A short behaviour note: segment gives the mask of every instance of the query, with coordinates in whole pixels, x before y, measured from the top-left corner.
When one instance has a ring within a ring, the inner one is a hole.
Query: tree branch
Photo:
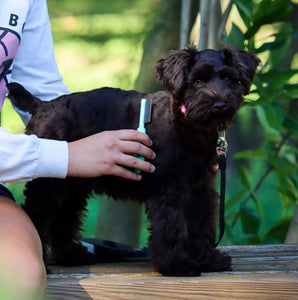
[[[199,41],[198,50],[201,51],[207,48],[208,46],[208,22],[210,11],[210,0],[201,0],[200,5],[200,24]]]
[[[221,4],[219,0],[211,0],[210,3],[210,13],[209,17],[208,36],[208,48],[211,49],[217,49],[219,45],[220,41],[218,38],[218,30],[221,18],[222,18],[221,11]]]
[[[223,14],[219,28],[217,38],[220,42],[221,41],[224,35],[225,27],[229,16],[233,5],[233,0],[230,0],[230,1],[224,13]]]
[[[192,0],[181,0],[182,4],[181,14],[181,18],[180,37],[180,49],[184,48],[187,46],[188,42],[189,31],[190,23],[190,16],[191,4]]]

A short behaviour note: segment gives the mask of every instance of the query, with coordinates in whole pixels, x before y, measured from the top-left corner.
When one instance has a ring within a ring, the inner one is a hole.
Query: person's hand
[[[133,180],[140,180],[142,176],[126,168],[138,169],[150,173],[154,172],[155,168],[150,162],[143,161],[132,155],[135,153],[151,160],[155,158],[155,153],[149,148],[152,144],[152,142],[147,134],[142,133],[135,130],[119,130],[117,131],[107,131],[92,135],[88,137],[72,142],[68,143],[69,147],[69,156],[68,171],[67,175],[71,177],[96,177],[104,175],[114,175]]]

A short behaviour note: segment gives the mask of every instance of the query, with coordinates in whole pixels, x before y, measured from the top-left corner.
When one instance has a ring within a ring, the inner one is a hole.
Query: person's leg
[[[1,195],[0,198],[0,291],[1,299],[13,299],[32,300],[43,299],[44,292],[46,287],[46,273],[42,255],[42,246],[37,232],[33,224],[25,212],[13,201],[7,197]]]

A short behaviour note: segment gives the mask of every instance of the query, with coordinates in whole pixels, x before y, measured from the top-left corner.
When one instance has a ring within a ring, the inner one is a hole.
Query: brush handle
[[[143,127],[141,126],[139,127],[138,127],[137,131],[141,132],[146,133],[146,130],[144,126]],[[142,159],[140,160],[145,161],[145,158],[142,156],[134,153],[133,155],[139,159]],[[134,171],[136,174],[140,174],[141,172],[142,171],[138,169],[134,169]]]
[[[146,133],[145,122],[145,113],[146,101],[148,100],[144,99],[141,99],[140,113],[139,118],[139,128],[138,126],[137,131],[144,133]],[[145,161],[145,158],[143,156],[136,154],[134,154],[134,156],[141,160]],[[138,169],[134,169],[134,171],[136,174],[140,174],[141,172],[142,171]]]

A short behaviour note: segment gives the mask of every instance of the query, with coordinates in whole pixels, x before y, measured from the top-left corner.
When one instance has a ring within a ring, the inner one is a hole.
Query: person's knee
[[[43,261],[39,258],[34,256],[28,257],[28,256],[23,260],[22,265],[17,266],[15,271],[14,278],[14,286],[19,289],[20,292],[22,292],[23,299],[38,299],[42,299],[46,286],[47,277],[45,267]]]
[[[37,232],[29,218],[21,208],[11,201],[0,197],[0,238],[1,242],[0,253],[0,292],[6,294],[8,299],[41,299],[46,285],[46,273],[43,261],[41,243]]]

